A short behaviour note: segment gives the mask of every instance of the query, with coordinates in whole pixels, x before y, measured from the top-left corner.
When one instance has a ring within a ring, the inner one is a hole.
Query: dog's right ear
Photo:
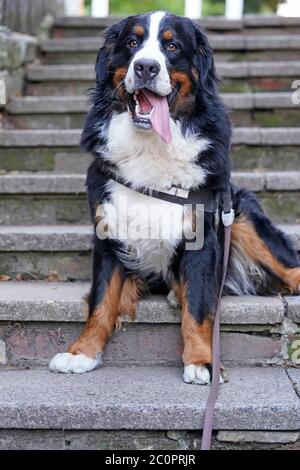
[[[99,50],[96,61],[96,66],[95,66],[97,81],[100,83],[106,82],[108,75],[109,60],[113,53],[116,42],[123,28],[123,21],[108,28],[105,34],[105,42],[103,47]]]

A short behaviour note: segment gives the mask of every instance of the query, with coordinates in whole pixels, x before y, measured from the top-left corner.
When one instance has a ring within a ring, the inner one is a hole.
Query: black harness
[[[205,212],[215,215],[216,226],[219,222],[219,211],[222,210],[222,219],[224,226],[228,226],[233,222],[232,217],[234,217],[232,208],[231,189],[230,184],[226,192],[219,192],[204,188],[189,190],[174,186],[167,190],[160,191],[143,186],[135,188],[118,174],[117,168],[110,164],[103,165],[102,162],[97,162],[101,172],[114,181],[128,188],[141,194],[167,202],[179,205],[191,205],[202,204]]]

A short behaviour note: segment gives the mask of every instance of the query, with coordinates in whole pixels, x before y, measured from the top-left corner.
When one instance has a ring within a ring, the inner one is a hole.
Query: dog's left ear
[[[195,66],[197,70],[202,87],[208,91],[215,85],[218,80],[214,63],[213,54],[211,47],[206,36],[201,29],[196,23],[193,22],[196,41],[196,47]]]
[[[108,77],[109,60],[113,53],[114,47],[121,32],[123,28],[123,24],[124,20],[108,28],[105,34],[105,42],[103,47],[99,51],[97,56],[95,69],[96,73],[97,81],[99,83],[105,83]]]

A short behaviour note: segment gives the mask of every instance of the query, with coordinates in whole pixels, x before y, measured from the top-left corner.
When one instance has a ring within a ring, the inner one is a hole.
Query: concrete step
[[[45,369],[29,370],[5,370],[0,373],[0,392],[1,428],[5,437],[2,447],[7,448],[79,449],[174,449],[199,449],[205,404],[209,388],[198,386],[189,386],[183,383],[180,368],[144,367],[104,367],[94,372],[83,376],[66,376],[53,374]],[[226,442],[221,440],[239,436],[249,439],[271,440],[271,447],[281,448],[280,440],[286,443],[286,448],[296,448],[298,439],[300,403],[297,391],[293,389],[293,382],[299,383],[299,370],[286,371],[280,368],[233,368],[229,370],[231,379],[229,383],[222,385],[215,412],[213,448],[226,448]]]
[[[8,109],[4,124],[4,128],[33,129],[82,129],[84,121],[88,108],[87,97],[83,96],[50,96],[42,97],[28,96],[26,97],[14,97],[9,104]]]
[[[70,343],[76,339],[80,333],[85,319],[82,298],[90,289],[89,283],[26,282],[0,282],[0,341],[3,350],[2,361],[11,366],[45,365],[55,353],[65,351]],[[283,300],[278,297],[224,297],[222,304],[222,359],[225,364],[235,365],[248,364],[281,364],[293,361],[287,352],[295,339],[296,322],[300,323],[300,297],[288,297]],[[142,364],[147,365],[180,365],[183,345],[180,330],[181,315],[178,308],[171,307],[164,296],[146,296],[139,303],[136,319],[133,323],[128,317],[123,317],[121,328],[113,336],[107,347],[104,357],[105,364],[114,365]]]
[[[80,140],[81,130],[77,129],[65,130],[51,130],[0,130],[0,170],[7,171],[46,171],[69,172],[84,172],[91,158],[81,153],[78,146]],[[262,170],[266,169],[284,171],[300,170],[300,128],[246,128],[242,127],[234,129],[233,144],[231,151],[231,157],[235,170]]]
[[[252,35],[241,33],[239,34],[209,34],[209,40],[212,47],[217,61],[266,60],[297,60],[299,56],[300,44],[300,35],[295,34],[275,35]],[[45,40],[40,43],[41,59],[44,64],[73,64],[94,63],[96,58],[96,53],[103,44],[103,39],[96,37],[79,37],[75,39],[71,38],[53,39]]]
[[[6,128],[49,129],[59,129],[82,128],[88,107],[86,96],[65,96],[61,97],[55,96],[38,97],[32,96],[26,97],[14,97],[9,104],[8,111],[4,125]],[[282,127],[295,127],[299,126],[299,109],[298,105],[293,103],[292,93],[224,93],[222,97],[225,103],[231,109],[231,118],[234,125],[239,127],[243,126]]]
[[[221,62],[217,63],[217,70],[219,75],[226,81],[220,89],[225,92],[273,91],[290,91],[292,82],[296,80],[300,72],[300,61],[293,61],[255,62],[243,62],[231,63]],[[30,95],[58,95],[66,94],[70,95],[85,94],[89,88],[94,85],[95,79],[94,65],[46,65],[34,64],[28,66],[26,76],[27,82],[26,89],[26,93]]]
[[[228,20],[223,17],[208,17],[202,18],[199,22],[208,32],[228,34],[245,32],[252,35],[263,34],[287,34],[292,33],[299,34],[299,18],[290,18],[280,17],[276,15],[245,15],[242,20]],[[82,37],[99,36],[104,29],[109,26],[120,21],[123,17],[115,17],[111,16],[103,19],[88,17],[66,17],[56,18],[52,30],[53,37],[57,38]]]
[[[0,258],[1,274],[14,278],[35,279],[44,279],[55,274],[59,280],[89,280],[91,273],[91,245],[93,236],[91,226],[64,225],[54,226],[41,226],[0,226]],[[290,225],[286,224],[280,227],[293,239],[296,250],[300,251],[300,225]]]
[[[13,173],[0,176],[0,224],[5,225],[24,225],[83,224],[90,224],[90,217],[86,199],[85,174],[21,173]],[[233,182],[239,186],[244,187],[256,193],[264,209],[275,222],[286,223],[300,223],[299,195],[300,191],[300,172],[233,172]]]
[[[43,130],[0,130],[0,147],[53,147],[55,146],[74,147],[78,146],[82,131],[81,129],[63,130]],[[232,144],[237,145],[245,144],[254,146],[259,145],[274,145],[278,146],[285,145],[300,145],[300,129],[296,128],[272,128],[268,129],[260,128],[253,128],[242,127],[233,130]]]

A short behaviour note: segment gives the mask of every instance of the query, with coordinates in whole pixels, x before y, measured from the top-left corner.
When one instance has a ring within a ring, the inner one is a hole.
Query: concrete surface
[[[56,375],[46,370],[2,371],[0,375],[0,394],[1,428],[40,429],[180,429],[201,429],[205,402],[209,388],[184,384],[181,377],[181,368],[155,368],[125,367],[121,369],[109,367],[104,367],[96,371],[82,376]],[[222,386],[215,413],[215,429],[230,430],[298,430],[300,426],[300,402],[284,370],[273,368],[247,368],[230,370],[231,382]]]
[[[90,289],[90,283],[58,283],[36,282],[8,282],[0,284],[0,321],[18,321],[75,322],[83,320],[82,311],[82,298]],[[227,325],[233,324],[246,325],[273,325],[282,322],[284,314],[284,305],[278,297],[258,297],[244,296],[242,297],[224,297],[222,307],[222,324]],[[179,308],[172,308],[164,296],[149,296],[140,301],[137,313],[136,321],[140,323],[180,323],[181,319]]]
[[[90,250],[93,237],[93,230],[91,226],[67,225],[41,226],[4,226],[0,227],[0,252],[8,252],[17,251],[21,252],[34,251],[52,252],[75,251],[79,250],[84,251]],[[300,250],[300,225],[286,225],[279,226],[283,231],[289,235],[294,242],[296,249]]]

